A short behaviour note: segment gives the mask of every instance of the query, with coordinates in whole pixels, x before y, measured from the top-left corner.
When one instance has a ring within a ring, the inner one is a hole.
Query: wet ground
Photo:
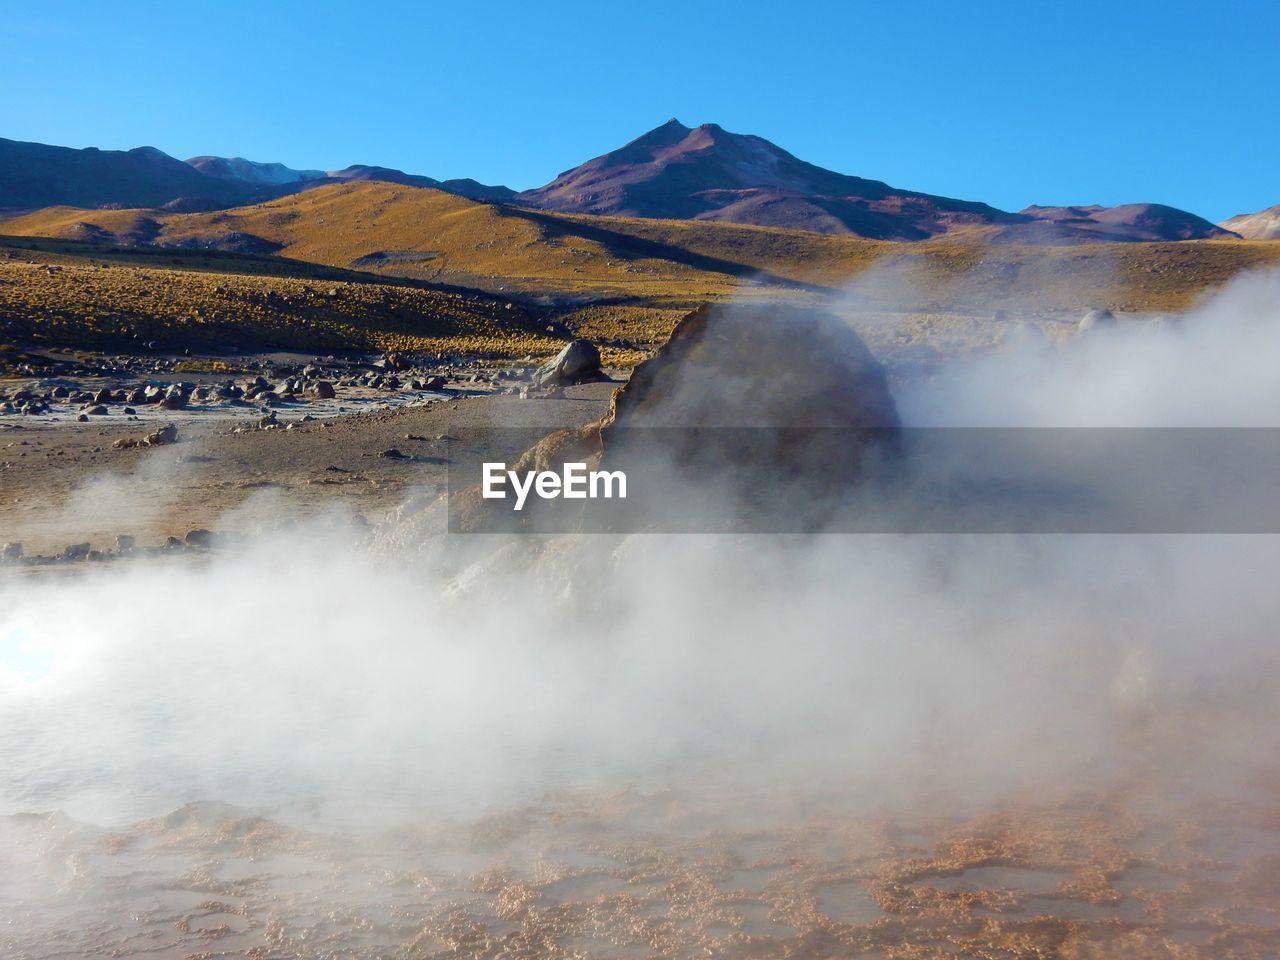
[[[677,793],[625,791],[605,796],[564,795],[474,820],[398,817],[393,827],[358,832],[298,812],[276,819],[217,803],[189,804],[165,816],[110,830],[57,815],[10,816],[1,820],[0,949],[6,957],[292,958],[297,957],[547,957],[608,958],[1275,957],[1280,951],[1280,816],[1277,811],[1193,804],[1176,809],[1118,793],[1076,794],[967,819],[898,815],[852,816],[828,796],[816,812],[774,810],[750,825],[742,809]]]

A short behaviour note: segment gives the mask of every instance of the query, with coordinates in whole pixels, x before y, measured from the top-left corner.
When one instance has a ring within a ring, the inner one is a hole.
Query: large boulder
[[[591,341],[584,339],[575,339],[565,346],[559,354],[536,371],[534,381],[539,385],[562,384],[573,384],[596,380],[605,379],[601,367],[601,357],[599,351]]]
[[[651,358],[636,367],[627,383],[615,391],[603,427],[626,427],[897,428],[899,420],[883,369],[852,328],[837,316],[822,309],[782,305],[701,307],[679,321],[667,343]]]
[[[839,507],[845,494],[863,476],[868,456],[894,455],[900,438],[898,416],[883,370],[854,331],[838,317],[821,309],[773,305],[700,308],[682,319],[658,354],[636,367],[628,383],[616,390],[604,417],[584,427],[551,434],[532,446],[511,468],[519,473],[559,469],[564,462],[587,463],[588,469],[623,470],[628,476],[628,503],[587,501],[581,505],[593,529],[642,529],[650,517],[660,525],[672,520],[694,530],[718,523],[719,509],[727,523],[745,521],[753,529],[806,530],[821,528]],[[456,529],[537,529],[543,503],[514,516],[505,500],[484,500],[473,490],[454,497]],[[671,505],[689,505],[689,514],[672,517]],[[577,509],[560,499],[554,510]],[[563,530],[563,513],[555,526]]]

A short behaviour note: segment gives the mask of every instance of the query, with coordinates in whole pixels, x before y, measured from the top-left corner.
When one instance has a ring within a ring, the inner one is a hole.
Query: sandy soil
[[[308,406],[278,411],[279,421],[289,429],[256,430],[261,414],[249,408],[235,415],[176,412],[165,418],[179,427],[179,442],[154,448],[116,449],[111,444],[120,437],[141,438],[157,425],[113,416],[81,424],[65,417],[56,422],[20,417],[0,418],[0,542],[23,542],[27,555],[59,553],[69,543],[90,542],[95,549],[109,549],[119,534],[135,536],[140,547],[201,528],[223,533],[251,533],[265,525],[301,520],[340,505],[374,522],[418,492],[443,492],[446,477],[445,440],[450,430],[490,426],[577,426],[599,416],[617,384],[596,383],[567,388],[565,399],[526,399],[474,391],[450,400],[424,400],[389,410],[380,404],[359,414],[337,414],[335,408]],[[380,456],[392,448],[403,453],[403,460]],[[512,459],[520,450],[494,451]],[[321,416],[303,423],[306,414]]]

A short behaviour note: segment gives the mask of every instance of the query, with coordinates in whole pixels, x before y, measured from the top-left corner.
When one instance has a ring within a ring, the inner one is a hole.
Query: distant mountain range
[[[244,159],[201,156],[182,162],[151,146],[112,152],[95,148],[79,149],[0,139],[0,210],[24,210],[56,205],[85,207],[154,208],[190,212],[246,205],[326,184],[365,180],[374,180],[440,189],[469,198],[497,202],[512,200],[515,192],[503,187],[491,187],[469,179],[442,181],[389,168],[358,165],[335,171],[293,169],[278,163],[263,163]]]
[[[242,206],[325,185],[355,181],[380,181],[441,190],[472,199],[581,214],[717,221],[891,240],[921,240],[944,234],[975,234],[999,243],[1054,243],[1173,240],[1240,236],[1274,237],[1280,234],[1280,207],[1214,224],[1189,212],[1157,204],[1129,204],[1108,208],[1093,206],[1032,206],[1013,214],[976,201],[960,200],[893,187],[883,182],[837,173],[806,162],[761,137],[731,133],[712,123],[690,128],[673,119],[620,148],[568,170],[543,187],[520,192],[467,179],[443,180],[378,166],[355,165],[339,170],[302,169],[232,157],[198,156],[183,162],[149,146],[126,151],[68,148],[0,139],[0,210],[19,211],[58,205],[82,207],[155,208],[187,212]]]

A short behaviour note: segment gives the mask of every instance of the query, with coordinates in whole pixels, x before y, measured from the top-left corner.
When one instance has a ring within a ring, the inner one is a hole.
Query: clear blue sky
[[[238,155],[303,167],[335,168],[362,161],[442,178],[466,176],[526,189],[675,116],[688,125],[714,121],[735,132],[758,133],[812,163],[902,186],[1017,209],[1027,204],[1165,202],[1216,219],[1280,202],[1280,3],[1275,0],[1152,0],[789,2],[686,0],[675,3],[363,2],[0,2],[0,137],[115,149],[149,144],[182,158],[197,154]]]

